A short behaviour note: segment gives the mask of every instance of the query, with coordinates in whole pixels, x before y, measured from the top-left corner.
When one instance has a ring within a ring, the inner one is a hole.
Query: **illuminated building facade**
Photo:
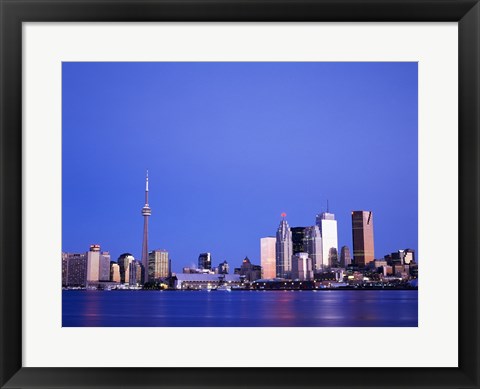
[[[169,255],[167,250],[154,250],[149,253],[149,265],[148,269],[149,277],[150,282],[158,281],[162,278],[168,277],[170,272],[169,259]]]
[[[276,237],[265,237],[260,239],[260,253],[262,273],[262,278],[271,279],[276,277]]]
[[[87,282],[98,282],[100,279],[100,245],[95,244],[90,246],[90,248],[87,254]]]
[[[369,211],[352,211],[352,226],[353,248],[353,253],[354,261],[357,266],[363,267],[374,260],[374,243],[373,220],[373,212]]]
[[[319,227],[322,239],[322,268],[326,269],[330,267],[335,266],[338,260],[338,249],[337,226],[337,222],[334,214],[328,212],[324,212],[316,216],[316,225]]]

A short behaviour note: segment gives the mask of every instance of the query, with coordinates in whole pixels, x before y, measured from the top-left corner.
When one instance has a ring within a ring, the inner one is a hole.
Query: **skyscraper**
[[[90,246],[89,252],[87,254],[87,282],[98,282],[100,278],[100,245],[95,244]]]
[[[260,239],[260,253],[262,272],[262,278],[270,279],[276,277],[276,237],[265,237]]]
[[[149,253],[149,260],[148,275],[150,282],[158,281],[159,279],[168,277],[170,272],[168,250],[154,250]]]
[[[292,234],[288,223],[285,218],[287,213],[281,213],[282,219],[276,233],[276,273],[277,277],[288,278],[290,277],[292,268]]]
[[[349,265],[351,264],[351,255],[350,250],[348,246],[344,246],[341,248],[340,259],[340,265],[345,268]]]
[[[337,222],[334,214],[328,212],[324,212],[316,216],[316,225],[319,227],[322,239],[322,267],[327,268],[333,266],[335,266],[338,258],[338,251],[337,228]]]
[[[292,227],[291,229],[292,241],[292,253],[294,254],[302,252],[302,253],[307,251],[306,250],[304,246],[305,244],[305,233],[306,227]]]
[[[352,227],[354,263],[359,266],[364,266],[374,260],[374,245],[373,222],[373,212],[369,211],[352,211]]]
[[[322,271],[322,240],[320,231],[319,227],[315,225],[316,226],[305,227],[305,249],[312,261],[313,272]]]
[[[65,268],[65,286],[76,287],[85,287],[87,279],[87,260],[88,256],[87,253],[62,253],[62,265],[64,262]]]
[[[204,269],[211,270],[212,261],[211,260],[211,253],[207,252],[208,253],[202,253],[199,255],[198,262],[198,268],[200,269]]]
[[[144,218],[143,240],[142,247],[142,255],[141,262],[142,260],[143,269],[148,269],[148,219],[151,215],[151,208],[149,207],[148,196],[149,188],[148,173],[147,169],[146,179],[145,198],[145,204],[142,210],[142,214]],[[145,273],[143,282],[148,282],[148,271],[143,271]]]
[[[99,270],[99,281],[109,281],[110,279],[110,256],[109,252],[101,252],[99,262],[100,269]]]

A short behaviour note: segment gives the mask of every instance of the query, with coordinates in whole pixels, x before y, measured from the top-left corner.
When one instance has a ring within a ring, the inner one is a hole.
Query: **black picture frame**
[[[0,388],[108,388],[129,387],[194,388],[366,388],[379,387],[412,388],[479,388],[479,241],[478,237],[479,205],[479,187],[480,25],[480,6],[476,0],[206,0],[0,0],[1,33],[0,142],[0,348]],[[52,22],[86,21],[93,22],[206,21],[349,21],[459,22],[459,260],[459,368],[453,368],[261,368],[22,368],[22,46],[22,22]]]

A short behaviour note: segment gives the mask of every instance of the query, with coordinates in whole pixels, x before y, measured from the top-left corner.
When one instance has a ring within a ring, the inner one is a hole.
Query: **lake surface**
[[[232,292],[146,291],[98,291],[62,290],[63,327],[261,327],[265,326],[270,327],[374,327],[378,326],[397,327],[416,327],[418,322],[418,293],[414,290],[395,290],[349,291],[343,290],[321,291],[237,291]]]

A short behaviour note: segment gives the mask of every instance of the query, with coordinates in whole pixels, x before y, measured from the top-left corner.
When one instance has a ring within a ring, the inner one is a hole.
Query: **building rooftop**
[[[221,279],[226,281],[239,282],[240,280],[240,275],[234,274],[229,275],[229,274],[224,275],[220,274],[210,274],[188,273],[177,273],[176,276],[178,281],[201,281],[206,282],[210,281],[213,282],[217,282]]]

